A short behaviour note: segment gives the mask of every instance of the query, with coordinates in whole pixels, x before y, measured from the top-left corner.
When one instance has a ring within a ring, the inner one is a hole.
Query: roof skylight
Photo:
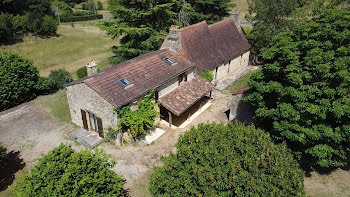
[[[171,65],[174,65],[176,62],[170,58],[166,57],[165,56],[164,60]]]
[[[123,78],[118,81],[125,87],[129,86],[130,85],[132,84],[127,80]]]

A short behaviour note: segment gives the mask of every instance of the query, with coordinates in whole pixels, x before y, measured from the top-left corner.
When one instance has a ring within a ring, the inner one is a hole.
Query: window
[[[125,85],[125,87],[130,85],[131,83],[127,80],[123,78],[118,81],[121,83],[124,87]]]
[[[169,64],[172,65],[174,65],[176,62],[170,58],[167,57],[163,59]]]

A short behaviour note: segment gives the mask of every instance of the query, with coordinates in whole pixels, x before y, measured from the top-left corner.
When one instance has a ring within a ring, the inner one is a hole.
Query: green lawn
[[[66,92],[61,90],[53,94],[49,95],[40,96],[35,99],[35,102],[37,102],[47,109],[57,118],[62,121],[70,123],[71,122],[71,118],[67,99]]]
[[[261,70],[259,69],[260,70],[256,70],[249,73],[245,75],[233,83],[228,87],[225,89],[225,93],[226,92],[230,94],[231,94],[235,93],[238,90],[242,88],[249,88],[248,85],[249,80],[252,75],[257,72]]]
[[[44,39],[30,36],[25,37],[23,42],[7,46],[0,46],[0,51],[11,51],[17,53],[22,56],[32,59],[42,76],[48,76],[51,70],[61,68],[63,68],[72,73],[73,73],[79,68],[86,65],[89,60],[94,60],[98,64],[103,61],[106,65],[106,59],[112,55],[111,48],[114,45],[118,44],[118,40],[112,40],[105,32],[100,30],[94,22],[83,22],[81,23],[60,24],[58,30],[58,36]]]

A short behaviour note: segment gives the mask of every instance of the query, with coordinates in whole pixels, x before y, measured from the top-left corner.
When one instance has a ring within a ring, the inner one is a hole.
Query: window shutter
[[[103,128],[102,122],[101,118],[97,117],[96,117],[98,128],[98,132],[100,137],[104,137]]]
[[[83,124],[83,128],[87,130],[88,130],[88,126],[87,122],[86,113],[85,111],[81,109],[81,112]]]

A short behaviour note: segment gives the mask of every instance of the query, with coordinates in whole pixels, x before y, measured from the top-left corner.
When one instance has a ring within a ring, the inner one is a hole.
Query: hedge
[[[99,14],[95,15],[91,15],[79,16],[75,16],[63,17],[61,18],[61,22],[70,22],[85,21],[98,19],[102,19],[103,17],[103,15],[102,14]]]

